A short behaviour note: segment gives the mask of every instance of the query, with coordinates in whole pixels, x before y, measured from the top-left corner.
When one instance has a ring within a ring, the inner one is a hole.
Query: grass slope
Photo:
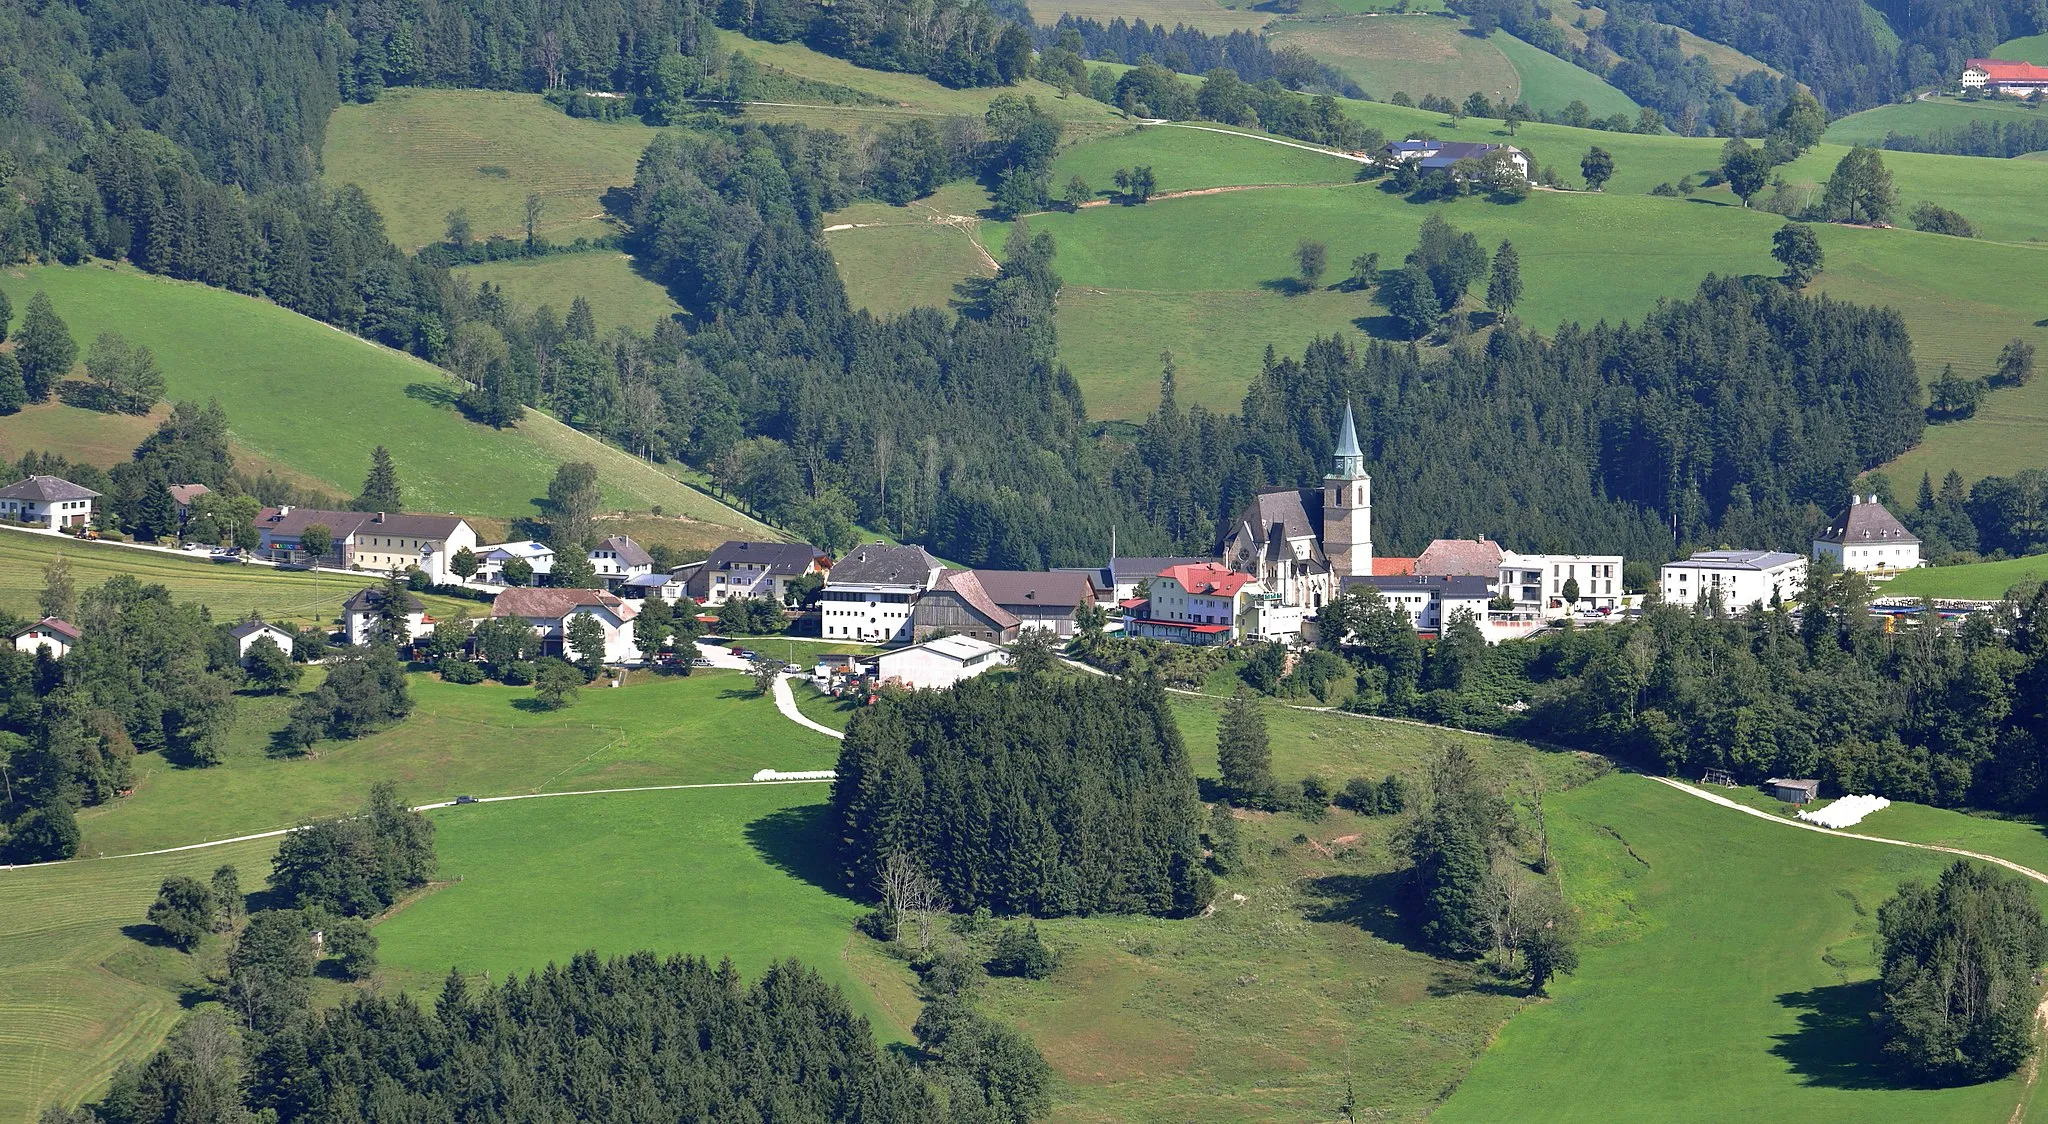
[[[961,298],[958,288],[965,278],[993,276],[994,269],[974,234],[989,201],[986,191],[974,182],[962,181],[945,186],[932,196],[901,207],[871,201],[858,203],[825,217],[826,237],[853,305],[883,316],[917,307],[948,308]]]
[[[657,130],[632,121],[607,123],[569,117],[531,93],[402,88],[386,91],[375,103],[342,105],[330,119],[323,159],[325,180],[332,185],[359,184],[385,219],[388,234],[401,248],[412,250],[446,237],[446,214],[459,207],[466,210],[479,240],[493,234],[523,239],[525,198],[538,192],[546,202],[541,228],[552,241],[564,242],[613,232],[601,201],[608,188],[631,185],[638,158]]]
[[[1905,1088],[1888,1077],[1867,1018],[1876,1005],[1875,910],[1906,878],[1929,878],[1947,864],[1943,856],[1775,827],[1635,776],[1617,775],[1550,800],[1552,845],[1588,934],[1579,973],[1552,986],[1553,1001],[1532,1006],[1513,1019],[1434,1119],[1447,1122],[1516,1119],[1587,1120],[1985,1121],[2008,1118],[2028,1092],[2021,1077],[1958,1089]]]
[[[221,864],[235,865],[244,889],[261,888],[275,841],[259,841],[167,856],[0,871],[0,1122],[28,1124],[46,1105],[77,1102],[99,1092],[119,1064],[154,1050],[185,1011],[184,997],[201,997],[208,986],[200,960],[145,942],[144,915],[164,877],[182,875],[205,879]]]
[[[169,281],[130,270],[97,266],[30,267],[0,272],[0,286],[20,308],[36,290],[46,290],[83,350],[100,331],[114,330],[154,351],[165,374],[170,398],[219,399],[226,407],[236,443],[267,462],[283,465],[334,494],[351,496],[358,489],[375,444],[389,447],[399,472],[408,509],[532,517],[558,464],[574,460],[598,463],[608,505],[645,510],[660,503],[668,514],[698,520],[713,542],[733,528],[759,533],[766,529],[630,456],[536,413],[512,429],[496,431],[466,421],[455,405],[455,386],[438,368],[262,301],[194,284]]]
[[[2000,598],[2015,585],[2048,581],[2048,556],[2036,556],[1956,566],[1928,567],[1908,571],[1884,583],[1878,591],[1887,598],[1895,596],[1987,600]]]
[[[1275,48],[1298,47],[1349,77],[1376,99],[1384,100],[1401,91],[1416,100],[1433,93],[1460,102],[1477,90],[1492,100],[1512,103],[1523,97],[1522,78],[1502,50],[1490,41],[1468,34],[1462,20],[1425,15],[1368,15],[1287,22],[1275,26],[1270,33]]]
[[[425,803],[465,794],[484,796],[649,785],[744,781],[762,767],[789,770],[829,768],[836,759],[837,742],[783,720],[738,674],[702,673],[684,678],[636,678],[631,686],[616,690],[587,689],[578,706],[551,713],[526,709],[532,690],[494,685],[455,686],[423,674],[411,677],[417,712],[399,727],[353,742],[323,743],[313,757],[277,759],[268,755],[270,735],[284,724],[289,698],[243,698],[223,764],[207,769],[180,769],[151,754],[138,759],[134,796],[81,813],[85,852],[114,854],[223,838],[290,824],[355,807],[372,782],[391,779],[408,802]]]
[[[1641,107],[1632,98],[1597,75],[1504,32],[1497,32],[1489,39],[1515,68],[1520,80],[1522,101],[1538,111],[1561,111],[1573,100],[1583,101],[1597,118],[1619,113],[1634,117]]]
[[[1150,24],[1172,27],[1182,25],[1214,35],[1224,35],[1239,29],[1255,30],[1265,25],[1271,17],[1248,2],[1236,9],[1208,0],[1039,0],[1028,5],[1034,20],[1041,25],[1052,26],[1062,14],[1072,14],[1077,18],[1094,19],[1106,25],[1119,17],[1132,25],[1141,19]]]
[[[1824,140],[1833,144],[1881,145],[1887,134],[1924,135],[1939,129],[1957,129],[1979,120],[2032,121],[2041,119],[2041,111],[2002,101],[1965,102],[1959,98],[1940,97],[1908,103],[1882,106],[1836,119],[1824,133]]]
[[[1989,57],[2009,61],[2024,61],[2048,66],[2048,34],[2011,39],[1994,48]]]
[[[617,252],[600,251],[466,266],[455,272],[474,283],[488,282],[502,289],[512,302],[528,309],[550,304],[559,316],[565,315],[579,295],[589,302],[600,334],[622,326],[641,333],[649,332],[655,324],[684,312],[662,285],[637,273],[629,256]]]

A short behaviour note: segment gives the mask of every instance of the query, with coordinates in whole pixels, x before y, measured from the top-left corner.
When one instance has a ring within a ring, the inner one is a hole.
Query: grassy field
[[[330,119],[323,159],[325,180],[334,185],[353,183],[361,187],[385,219],[388,236],[403,249],[412,250],[446,238],[446,214],[459,207],[466,210],[478,239],[494,234],[523,239],[525,199],[538,192],[546,203],[541,229],[553,242],[614,232],[601,201],[608,188],[631,185],[638,158],[657,130],[632,121],[605,123],[569,117],[535,95],[500,91],[389,89],[375,103],[342,105]]]
[[[1561,111],[1573,100],[1583,101],[1597,118],[1620,113],[1634,117],[1641,107],[1630,97],[1595,74],[1504,32],[1497,32],[1489,39],[1514,67],[1520,79],[1522,101],[1537,110]]]
[[[559,463],[582,460],[598,464],[608,506],[645,510],[660,503],[669,514],[760,534],[762,527],[630,456],[536,413],[514,428],[498,432],[466,421],[455,405],[455,386],[438,368],[262,301],[127,270],[96,266],[26,267],[0,272],[0,286],[20,308],[35,291],[44,289],[82,346],[107,329],[154,350],[166,377],[169,398],[218,399],[226,406],[234,440],[267,463],[279,464],[338,496],[357,492],[375,444],[388,447],[397,466],[409,510],[531,517]]]
[[[1884,583],[1878,590],[1885,597],[1903,596],[1942,599],[1994,600],[2003,596],[2007,590],[2024,582],[2048,581],[2048,555],[2027,557],[1957,566],[1927,567],[1908,571]]]
[[[1375,15],[1282,23],[1270,30],[1274,48],[1298,47],[1352,79],[1375,99],[1384,100],[1401,91],[1417,101],[1430,93],[1461,102],[1475,90],[1492,100],[1513,103],[1523,96],[1521,76],[1505,54],[1490,41],[1468,34],[1462,20],[1426,15],[1401,16]]]
[[[1237,29],[1256,29],[1265,25],[1271,14],[1255,10],[1252,3],[1244,2],[1235,10],[1210,0],[1038,0],[1029,5],[1033,18],[1041,25],[1052,26],[1062,14],[1071,14],[1078,18],[1096,19],[1106,25],[1119,17],[1134,25],[1140,18],[1148,23],[1168,27],[1183,25],[1215,35],[1223,35]]]
[[[97,1092],[120,1062],[148,1054],[186,1012],[185,999],[201,997],[208,986],[201,959],[148,943],[143,917],[165,876],[182,875],[206,879],[220,864],[236,865],[244,889],[260,888],[275,841],[258,841],[175,855],[0,872],[0,1122],[27,1124],[49,1103],[74,1103]]]
[[[631,258],[621,253],[601,251],[515,261],[504,261],[460,268],[457,272],[474,283],[488,282],[501,288],[513,302],[528,309],[550,304],[558,315],[565,315],[578,295],[588,300],[600,333],[623,326],[645,335],[655,324],[684,312],[662,285],[635,272]]]
[[[0,459],[12,463],[31,450],[63,449],[68,458],[106,467],[130,460],[135,449],[170,413],[168,405],[160,404],[146,416],[114,415],[73,407],[53,398],[48,402],[31,405],[13,414],[0,417]]]
[[[1531,1006],[1514,1018],[1434,1118],[1442,1121],[1655,1119],[1660,1120],[1979,1121],[2007,1119],[2030,1093],[2021,1077],[1953,1090],[1903,1087],[1888,1077],[1867,1017],[1875,1007],[1875,909],[1908,877],[1932,878],[1947,863],[1943,856],[1775,827],[1635,776],[1616,775],[1550,800],[1553,849],[1587,933],[1579,974],[1552,985],[1552,1001]]]
[[[411,803],[433,802],[464,794],[483,796],[652,785],[743,781],[762,767],[793,771],[831,767],[838,743],[781,719],[741,674],[704,672],[687,677],[638,678],[622,689],[587,688],[577,706],[551,713],[526,709],[532,690],[491,685],[455,686],[426,675],[412,677],[416,714],[400,726],[354,742],[323,742],[310,757],[278,759],[269,755],[270,734],[283,725],[290,699],[245,697],[223,764],[207,769],[177,769],[151,754],[138,759],[134,796],[81,813],[85,853],[120,853],[222,838],[287,825],[354,807],[372,782],[389,779]]]
[[[75,587],[82,591],[123,573],[145,584],[163,584],[177,601],[195,601],[208,607],[216,621],[239,621],[253,611],[272,621],[328,625],[339,618],[341,602],[358,590],[376,583],[372,576],[284,571],[267,566],[214,563],[203,557],[192,558],[101,543],[88,543],[19,531],[0,532],[0,609],[29,619],[36,616],[44,566],[61,553],[69,562]],[[488,610],[488,606],[452,598],[424,596],[429,613],[439,616]]]
[[[974,233],[989,202],[988,193],[972,180],[947,185],[931,196],[902,207],[871,201],[858,203],[825,217],[826,237],[853,305],[883,316],[918,307],[949,308],[962,298],[959,287],[966,278],[993,276],[992,260],[980,247]]]
[[[2041,119],[2040,111],[2005,101],[1984,101],[1968,102],[1952,97],[1940,97],[1904,104],[1886,105],[1839,118],[1831,123],[1824,135],[1824,140],[1833,144],[1881,145],[1888,134],[1923,135],[1938,129],[1958,129],[1978,120],[2032,121]]]
[[[2048,66],[2048,33],[2009,40],[1994,48],[1989,57],[2009,61],[2025,61]]]

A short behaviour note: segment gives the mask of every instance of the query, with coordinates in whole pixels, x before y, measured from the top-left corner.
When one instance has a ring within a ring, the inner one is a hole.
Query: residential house
[[[57,617],[45,617],[37,622],[13,634],[12,639],[15,651],[33,654],[39,649],[47,649],[53,659],[62,659],[80,642],[81,634],[77,627]]]
[[[857,548],[830,568],[822,595],[820,632],[824,638],[872,643],[902,643],[912,639],[912,613],[915,603],[936,584],[945,567],[920,547],[872,543]]]
[[[0,518],[53,530],[85,528],[90,525],[93,512],[93,501],[101,497],[100,493],[55,476],[33,475],[0,489]]]
[[[2038,66],[2029,62],[1975,58],[1967,60],[1959,82],[1964,89],[1986,90],[2022,97],[2037,97],[2048,88],[2048,67]]]
[[[914,641],[923,641],[936,636],[953,635],[966,636],[993,643],[1006,643],[1017,639],[1021,625],[1020,618],[1000,604],[985,586],[978,571],[948,571],[942,573],[930,589],[917,599],[912,608],[911,636]]]
[[[763,598],[786,602],[790,584],[809,574],[823,574],[831,568],[832,559],[810,544],[729,540],[715,549],[705,561],[676,569],[675,574],[685,579],[687,595],[707,605],[716,606],[731,598]]]
[[[1419,632],[1439,634],[1462,613],[1469,613],[1484,633],[1489,614],[1487,605],[1494,595],[1489,579],[1478,575],[1427,575],[1419,574],[1398,576],[1362,576],[1345,579],[1340,588],[1347,590],[1360,585],[1376,589],[1385,601],[1406,610],[1413,627]]]
[[[1415,560],[1410,572],[1416,576],[1441,577],[1463,576],[1484,578],[1489,584],[1498,581],[1505,551],[1497,543],[1483,537],[1475,539],[1436,539]]]
[[[1910,532],[1875,496],[1852,495],[1850,507],[1813,542],[1812,559],[1817,562],[1826,557],[1842,570],[1885,575],[1922,566],[1921,540]]]
[[[342,613],[344,639],[353,646],[371,643],[377,626],[385,594],[381,587],[371,586],[359,590],[343,603]],[[419,598],[408,593],[406,611],[406,641],[418,640],[432,630],[434,621],[427,615],[424,604]]]
[[[1200,563],[1214,559],[1190,557],[1113,557],[1107,566],[1058,568],[1053,572],[1072,572],[1087,575],[1095,585],[1101,605],[1108,607],[1133,598],[1143,599],[1139,593],[1141,587],[1148,588],[1151,581],[1159,572],[1171,566]]]
[[[1622,582],[1623,556],[1576,554],[1530,554],[1502,551],[1496,586],[1498,593],[1512,599],[1519,610],[1537,612],[1549,618],[1559,618],[1573,611],[1612,611],[1620,606],[1625,591]],[[1567,582],[1578,597],[1575,604],[1567,602]]]
[[[539,633],[544,653],[574,658],[580,654],[565,650],[569,623],[578,615],[590,615],[604,627],[604,663],[629,663],[641,659],[632,631],[632,622],[639,612],[636,605],[602,589],[512,588],[498,594],[492,604],[492,617],[516,617],[524,619]]]
[[[877,682],[915,689],[943,689],[1006,664],[1009,656],[998,646],[985,640],[962,635],[945,635],[879,655],[873,660]]]
[[[674,604],[683,597],[684,582],[666,573],[650,573],[635,576],[619,583],[616,591],[623,597],[643,601],[651,596]]]
[[[614,535],[607,538],[589,551],[587,557],[598,578],[610,588],[616,589],[623,581],[651,573],[653,569],[653,561],[649,553],[634,540],[625,535]]]
[[[1440,141],[1433,138],[1408,138],[1386,144],[1380,151],[1379,158],[1382,165],[1390,166],[1397,163],[1415,163],[1421,171],[1450,170],[1461,160],[1486,162],[1502,158],[1515,169],[1524,180],[1530,177],[1530,164],[1526,154],[1512,145],[1474,142]]]
[[[237,644],[239,661],[246,666],[251,648],[261,637],[269,637],[288,658],[294,654],[295,636],[272,624],[259,620],[252,620],[229,630],[229,635]]]
[[[1211,561],[1169,567],[1153,578],[1150,598],[1126,619],[1126,635],[1200,645],[1226,644],[1241,639],[1260,637],[1259,612],[1268,595],[1255,576]]]
[[[210,494],[211,490],[207,485],[195,483],[169,485],[167,489],[175,505],[179,526],[182,528],[189,518],[191,505],[202,496]]]
[[[1782,552],[1742,550],[1715,550],[1695,552],[1689,559],[1671,562],[1661,568],[1659,588],[1662,601],[1682,605],[1700,605],[1715,599],[1728,611],[1738,611],[1753,606],[1792,601],[1805,590],[1808,562],[1800,555]]]
[[[385,573],[401,573],[417,567],[435,584],[460,582],[461,578],[448,568],[454,553],[467,547],[474,553],[479,544],[473,527],[457,516],[325,510],[286,505],[262,510],[257,519],[259,537],[258,554],[274,562],[312,564]],[[308,556],[302,544],[307,527],[326,526],[333,542],[328,551],[318,559]]]
[[[545,543],[531,540],[477,546],[472,551],[478,556],[479,568],[475,576],[476,581],[488,584],[509,584],[504,577],[505,564],[516,558],[526,562],[536,578],[551,573],[556,557],[554,549]]]
[[[1261,634],[1276,638],[1298,636],[1304,623],[1318,614],[1342,578],[1372,573],[1371,485],[1357,437],[1352,410],[1346,403],[1330,470],[1319,489],[1282,489],[1254,495],[1221,539],[1218,553],[1227,567],[1254,577],[1261,587]]]
[[[1092,579],[1086,572],[1070,571],[1055,572],[976,570],[974,574],[980,585],[995,603],[1018,620],[1021,630],[1047,630],[1062,639],[1072,638],[1078,631],[1077,617],[1081,604],[1096,604],[1101,597]]]

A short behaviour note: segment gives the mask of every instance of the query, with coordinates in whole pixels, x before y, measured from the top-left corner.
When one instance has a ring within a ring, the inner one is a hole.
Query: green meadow
[[[1888,134],[1924,135],[1938,129],[1962,128],[1977,120],[2032,121],[2041,119],[2040,109],[2002,100],[1965,101],[1955,97],[1942,96],[1903,104],[1886,105],[1839,118],[1830,124],[1824,136],[1825,141],[1835,144],[1881,145]]]
[[[1562,111],[1571,101],[1583,101],[1597,118],[1621,112],[1633,118],[1639,107],[1631,98],[1592,73],[1501,31],[1480,39],[1462,19],[1433,14],[1372,14],[1278,21],[1268,28],[1276,47],[1299,47],[1353,80],[1381,103],[1402,91],[1415,100],[1434,94],[1461,103],[1474,91],[1497,103],[1523,102],[1540,111]]]
[[[1488,38],[1514,67],[1520,79],[1521,100],[1536,110],[1562,111],[1573,100],[1584,102],[1595,117],[1606,117],[1619,112],[1633,117],[1642,107],[1625,93],[1591,72],[1504,32],[1497,32]]]
[[[660,283],[638,274],[629,255],[612,251],[596,251],[460,267],[456,274],[476,284],[487,282],[501,289],[512,303],[528,310],[549,304],[559,317],[565,315],[576,298],[587,299],[600,334],[621,326],[645,334],[658,323],[684,313]]]
[[[1978,1121],[2020,1119],[2033,1091],[2023,1076],[1962,1088],[1916,1088],[1890,1078],[1869,1019],[1878,1002],[1874,938],[1877,907],[1907,878],[1933,878],[1949,861],[1942,855],[1794,830],[1733,812],[1638,776],[1616,775],[1551,798],[1552,849],[1586,934],[1578,974],[1552,984],[1550,1001],[1530,1005],[1514,1018],[1434,1117],[1447,1122],[1517,1119],[1590,1120]]]
[[[1988,57],[2009,61],[2025,61],[2048,66],[2048,33],[2008,40],[1992,50]]]
[[[329,121],[323,155],[324,179],[331,185],[359,185],[384,218],[390,239],[408,252],[446,238],[446,216],[458,207],[466,211],[478,240],[494,235],[523,239],[526,196],[538,192],[544,203],[540,231],[557,243],[616,232],[601,201],[608,188],[631,185],[639,156],[657,131],[636,121],[604,122],[569,117],[535,94],[468,90],[404,89],[387,90],[374,103],[341,105]]]
[[[37,289],[46,291],[84,350],[99,332],[111,330],[153,350],[166,377],[169,399],[219,400],[226,408],[236,446],[337,496],[358,491],[374,445],[386,445],[397,465],[408,509],[509,517],[532,516],[558,464],[579,459],[599,464],[608,505],[644,510],[659,503],[667,513],[729,528],[763,531],[757,524],[633,457],[532,411],[520,425],[500,432],[467,421],[457,407],[454,381],[429,364],[259,300],[193,284],[156,278],[126,268],[30,266],[0,272],[0,285],[19,309]]]
[[[1106,25],[1119,17],[1134,25],[1141,18],[1148,23],[1168,27],[1183,25],[1218,36],[1239,29],[1256,29],[1266,24],[1271,17],[1269,13],[1255,10],[1255,5],[1247,1],[1234,9],[1211,0],[1038,0],[1028,6],[1036,21],[1045,26],[1053,25],[1062,14],[1071,14],[1078,18],[1094,19]]]
[[[2016,585],[2048,581],[2048,556],[2037,555],[2011,559],[1954,566],[1925,567],[1904,572],[1879,586],[1878,593],[1886,597],[1925,597],[1937,599],[1996,600]]]

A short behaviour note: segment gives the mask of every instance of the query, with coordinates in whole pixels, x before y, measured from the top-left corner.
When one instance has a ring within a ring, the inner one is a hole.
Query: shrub
[[[1028,921],[1022,928],[1014,925],[1005,926],[999,936],[994,953],[986,966],[992,975],[1040,979],[1050,976],[1057,964],[1057,958],[1041,939],[1033,922]]]
[[[487,677],[482,667],[475,663],[452,656],[444,656],[436,663],[436,671],[444,682],[463,685],[483,683]]]
[[[498,677],[501,683],[511,686],[523,686],[530,685],[535,681],[537,670],[535,663],[528,661],[510,661],[499,670]]]

